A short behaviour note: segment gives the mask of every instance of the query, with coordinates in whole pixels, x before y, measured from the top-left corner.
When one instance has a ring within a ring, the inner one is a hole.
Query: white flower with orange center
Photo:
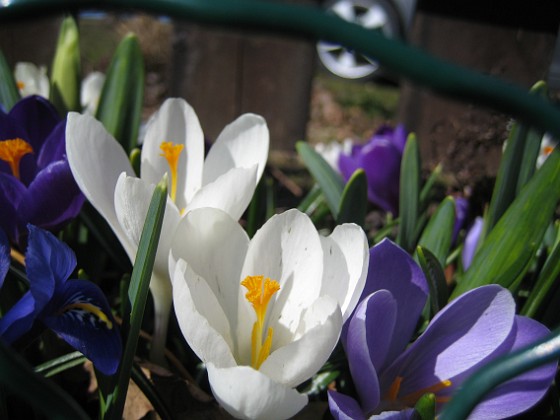
[[[169,179],[169,197],[150,287],[154,300],[156,323],[152,351],[152,360],[162,360],[171,302],[171,286],[168,271],[168,256],[171,239],[181,218],[190,210],[201,207],[220,208],[236,220],[240,218],[249,203],[266,164],[269,144],[269,135],[266,123],[262,117],[252,114],[244,114],[224,129],[204,159],[204,135],[194,110],[183,99],[168,99],[148,123],[141,156],[141,173],[139,179],[135,174],[125,152],[117,141],[108,133],[100,122],[89,116],[69,113],[66,132],[68,160],[77,183],[87,198],[111,226],[132,261],[135,257],[153,189],[166,172]]]
[[[234,416],[244,418],[289,418],[306,406],[307,396],[299,393],[294,388],[314,375],[327,360],[338,341],[343,323],[351,314],[363,290],[369,259],[367,239],[361,228],[353,224],[340,225],[327,237],[320,236],[310,219],[303,213],[293,210],[274,216],[250,240],[238,222],[219,209],[205,208],[191,211],[179,224],[171,246],[169,261],[172,276],[174,308],[181,330],[191,348],[206,365],[213,394],[223,407]]]

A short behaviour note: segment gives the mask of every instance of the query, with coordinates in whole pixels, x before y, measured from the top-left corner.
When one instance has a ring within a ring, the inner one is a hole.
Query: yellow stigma
[[[19,167],[20,161],[22,157],[29,153],[33,153],[33,150],[30,144],[20,138],[11,139],[0,141],[0,160],[6,161],[10,166],[13,175],[18,179],[20,179],[20,174]]]
[[[97,317],[99,321],[105,324],[108,329],[112,329],[113,325],[111,321],[103,311],[98,307],[92,304],[86,303],[74,303],[69,305],[68,305],[63,308],[62,312],[66,312],[75,309],[83,310],[92,314]]]
[[[174,203],[176,199],[177,181],[177,171],[180,155],[184,147],[184,144],[175,144],[172,142],[165,142],[165,141],[160,144],[160,149],[164,152],[159,155],[166,159],[170,168],[171,174],[171,188],[170,197]]]
[[[25,83],[22,81],[18,80],[16,83],[17,88],[21,91],[22,90],[25,88]]]
[[[252,305],[255,311],[257,318],[252,330],[252,343],[251,366],[258,370],[264,361],[269,356],[272,344],[273,329],[269,326],[264,343],[263,338],[264,323],[266,315],[267,307],[273,295],[280,289],[280,284],[276,281],[258,274],[258,276],[247,276],[241,283],[247,290],[245,297]]]
[[[384,399],[391,401],[398,401],[408,407],[413,407],[416,403],[424,394],[431,393],[436,394],[436,403],[443,403],[448,401],[451,398],[447,396],[438,396],[437,393],[451,386],[452,382],[447,379],[422,389],[403,396],[398,396],[402,382],[404,378],[400,376],[397,376],[384,397]]]

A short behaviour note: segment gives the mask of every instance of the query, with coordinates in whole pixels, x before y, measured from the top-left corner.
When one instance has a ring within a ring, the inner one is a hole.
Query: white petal
[[[232,341],[228,319],[210,288],[204,279],[197,275],[189,268],[184,260],[178,260],[173,277],[173,299],[176,316],[182,332],[190,347],[204,363],[211,362],[220,367],[228,367],[237,366],[231,351]]]
[[[265,419],[269,420],[290,418],[300,411],[308,402],[307,396],[299,393],[293,389],[277,383],[263,374],[247,366],[243,366],[221,369],[210,363],[207,366],[210,384],[215,397],[222,406],[232,415],[238,418],[251,419]]]
[[[232,169],[211,183],[204,185],[194,196],[187,206],[187,212],[197,208],[208,207],[217,208],[223,210],[236,220],[240,219],[252,199],[256,186],[256,174],[257,166],[250,168],[238,168]]]
[[[169,169],[167,161],[161,154],[160,144],[165,141],[185,145],[181,153],[178,166],[177,183],[177,194],[176,203],[179,208],[185,208],[187,203],[201,186],[204,157],[204,137],[198,118],[190,105],[181,98],[171,98],[166,100],[156,114],[149,120],[143,146],[141,164],[141,177],[151,183],[156,184]]]
[[[363,230],[355,224],[344,224],[336,227],[332,234],[328,238],[321,237],[324,254],[324,274],[322,294],[326,294],[337,300],[343,313],[343,321],[347,320],[356,306],[364,288],[369,262],[369,252],[367,238]]]
[[[184,259],[192,270],[206,281],[219,302],[219,306],[224,310],[234,330],[236,325],[238,298],[241,270],[248,246],[249,240],[246,233],[236,221],[222,211],[210,208],[203,208],[188,212],[178,225],[172,241],[170,256],[170,270],[177,260]]]
[[[323,272],[323,253],[318,233],[310,219],[304,214],[296,210],[289,210],[282,214],[273,216],[255,235],[250,244],[241,277],[252,275],[263,275],[279,282],[280,290],[274,295],[268,308],[268,326],[273,326],[275,333],[275,340],[273,340],[273,349],[283,346],[292,341],[301,319],[302,312],[312,305],[320,295]],[[250,353],[251,328],[256,316],[248,303],[240,293],[239,324],[238,335],[240,343],[240,354]],[[243,348],[243,343],[250,347]]]
[[[104,74],[97,71],[95,71],[88,74],[83,80],[81,85],[80,102],[84,113],[94,115],[97,109],[102,89],[106,78]]]
[[[132,260],[136,252],[136,247],[129,239],[119,224],[114,205],[114,193],[118,177],[123,172],[130,177],[135,175],[127,156],[120,144],[107,132],[101,123],[92,117],[71,112],[68,116],[66,130],[66,151],[70,167],[77,184],[86,197],[101,215],[105,218]]]
[[[249,168],[258,164],[257,177],[257,182],[260,178],[264,170],[268,156],[269,142],[269,132],[265,120],[260,116],[253,114],[244,114],[224,128],[211,148],[205,161],[203,177],[203,185],[213,181],[231,169],[237,167]]]
[[[260,367],[260,371],[270,377],[275,381],[290,387],[295,387],[311,377],[320,369],[330,356],[339,338],[342,326],[342,316],[337,301],[328,296],[322,296],[304,314],[300,326],[301,338],[276,350],[268,357]]]
[[[29,62],[18,62],[15,67],[14,76],[17,82],[20,93],[22,97],[28,96],[36,94],[45,98],[49,98],[49,88],[50,88],[48,76],[46,74],[46,68],[43,66],[38,67],[34,64]]]

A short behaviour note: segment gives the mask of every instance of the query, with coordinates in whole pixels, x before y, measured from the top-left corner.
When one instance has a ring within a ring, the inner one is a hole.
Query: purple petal
[[[409,408],[401,411],[386,411],[379,414],[371,416],[368,420],[410,420],[419,418],[416,413],[416,412],[413,408]]]
[[[31,329],[32,325],[35,320],[35,301],[30,292],[27,292],[4,316],[0,318],[0,336],[4,342],[11,344]]]
[[[76,266],[76,260],[73,251],[65,244],[57,239],[55,236],[48,232],[29,224],[29,242],[26,254],[26,270],[30,283],[30,291],[36,301],[37,312],[41,311],[51,300],[55,294],[57,288],[62,287]]]
[[[24,98],[16,103],[9,113],[9,114],[21,127],[25,127],[28,137],[23,139],[30,143],[36,153],[41,149],[45,140],[58,123],[60,119],[53,105],[47,99],[35,95]]]
[[[471,414],[471,418],[481,419],[510,417],[521,413],[529,409],[542,399],[551,385],[557,370],[558,363],[556,361],[525,373],[499,386],[485,397],[484,401],[478,405]],[[550,333],[548,329],[537,321],[521,316],[515,316],[516,330],[515,340],[511,351],[527,346]]]
[[[357,401],[350,397],[335,391],[328,390],[328,401],[331,414],[336,420],[358,420],[367,419],[363,412]]]
[[[469,205],[468,200],[462,197],[457,197],[454,199],[455,205],[455,219],[452,240],[454,244],[460,231],[462,229],[468,215]]]
[[[474,222],[467,235],[465,239],[464,246],[462,252],[462,257],[463,269],[466,271],[471,264],[475,254],[478,244],[479,239],[483,229],[484,221],[482,217],[477,217]]]
[[[26,192],[25,186],[13,176],[2,173],[0,173],[0,227],[13,241],[17,242],[18,220],[18,207]]]
[[[360,168],[359,164],[355,157],[347,155],[341,152],[338,159],[338,167],[345,180],[348,181],[352,175],[356,170]]]
[[[115,373],[118,367],[122,351],[121,338],[106,298],[98,287],[89,281],[81,280],[70,280],[63,285],[63,289],[44,310],[39,316],[43,323],[54,331],[69,344],[90,359],[96,368],[106,375],[111,375]]]
[[[393,360],[407,345],[415,330],[417,322],[426,302],[429,293],[429,289],[423,272],[409,254],[389,240],[386,239],[370,249],[370,257],[368,274],[363,292],[360,301],[368,295],[378,290],[384,289],[389,291],[397,303],[398,308],[395,329],[400,334],[394,334],[387,355],[388,360]]]
[[[69,220],[75,217],[79,212],[85,199],[78,187],[74,179],[69,165],[66,160],[54,162],[38,173],[36,178],[30,185],[19,207],[20,219],[46,229],[56,230]]]
[[[351,374],[358,394],[365,412],[372,412],[378,405],[381,397],[377,373],[385,363],[394,330],[397,312],[397,303],[388,290],[380,290],[367,297],[357,308],[349,323],[345,347]]]
[[[4,280],[9,268],[10,264],[10,248],[7,237],[2,229],[0,229],[0,288],[2,287]]]
[[[37,164],[40,169],[42,169],[52,162],[63,160],[66,154],[65,147],[65,142],[66,120],[63,120],[58,123],[45,140],[44,144],[39,153],[37,160]]]
[[[470,369],[483,363],[506,343],[514,328],[515,303],[509,291],[497,285],[489,285],[474,289],[458,297],[439,312],[430,323],[425,331],[383,374],[381,380],[381,388],[386,390],[397,376],[403,377],[400,389],[400,395],[405,396],[422,390],[426,390],[444,380],[451,379],[453,387],[457,385],[455,377]]]

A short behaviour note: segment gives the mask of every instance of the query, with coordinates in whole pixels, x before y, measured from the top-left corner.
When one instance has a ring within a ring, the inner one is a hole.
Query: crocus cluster
[[[219,208],[238,220],[248,206],[263,171],[268,156],[269,138],[268,128],[263,118],[253,114],[245,114],[226,127],[218,137],[205,159],[204,154],[204,136],[198,119],[192,107],[181,99],[168,99],[148,122],[142,150],[140,177],[136,177],[126,153],[120,145],[106,130],[101,123],[90,116],[70,112],[66,129],[68,160],[76,181],[87,198],[111,226],[131,260],[134,261],[151,197],[156,184],[167,174],[169,181],[169,195],[150,288],[154,301],[156,322],[152,360],[162,361],[172,297],[170,278],[168,272],[168,256],[172,237],[180,221],[191,210],[203,207]]]
[[[107,375],[115,374],[119,364],[122,350],[121,337],[106,298],[98,286],[89,281],[69,279],[76,266],[75,256],[71,249],[51,234],[29,224],[29,242],[25,258],[26,272],[29,282],[29,289],[16,304],[0,318],[0,339],[9,344],[13,343],[30,331],[35,324],[39,323],[51,329],[69,344],[90,359],[98,370]],[[0,288],[10,265],[8,241],[0,229]]]
[[[363,419],[383,413],[380,418],[408,419],[414,416],[412,408],[421,396],[427,393],[434,393],[438,410],[469,375],[496,358],[537,340],[548,334],[548,329],[536,321],[515,314],[515,303],[509,291],[497,285],[483,286],[465,293],[450,303],[435,316],[420,337],[409,345],[428,295],[428,286],[421,270],[407,253],[386,239],[370,251],[370,266],[363,299],[347,325],[343,339],[353,380],[360,400],[331,390],[329,394],[330,411],[336,419]],[[494,419],[512,416],[529,409],[544,396],[556,373],[557,363],[553,362],[523,374],[499,386],[486,396],[470,415],[471,419]]]
[[[372,137],[369,141],[363,144],[354,144],[350,154],[340,153],[338,163],[340,171],[347,181],[357,169],[363,169],[366,173],[368,185],[368,197],[370,201],[384,210],[398,215],[399,196],[400,166],[407,138],[407,134],[403,125],[399,125],[394,129],[388,126],[381,127]]]
[[[294,388],[315,374],[326,361],[338,341],[343,323],[353,311],[363,288],[368,264],[368,245],[364,232],[355,224],[340,225],[327,237],[320,236],[309,218],[298,210],[291,210],[270,218],[251,240],[236,220],[221,210],[206,208],[191,211],[179,224],[171,247],[170,270],[172,274],[174,307],[181,330],[191,348],[206,365],[213,394],[227,411],[238,418],[289,418],[307,405],[307,396],[299,393]]]
[[[65,120],[61,120],[53,106],[45,99],[38,96],[31,96],[21,100],[6,114],[0,108],[0,226],[14,243],[18,243],[22,249],[26,246],[27,222],[49,230],[56,230],[78,214],[84,201],[84,197],[75,182],[66,158],[65,143]]]

